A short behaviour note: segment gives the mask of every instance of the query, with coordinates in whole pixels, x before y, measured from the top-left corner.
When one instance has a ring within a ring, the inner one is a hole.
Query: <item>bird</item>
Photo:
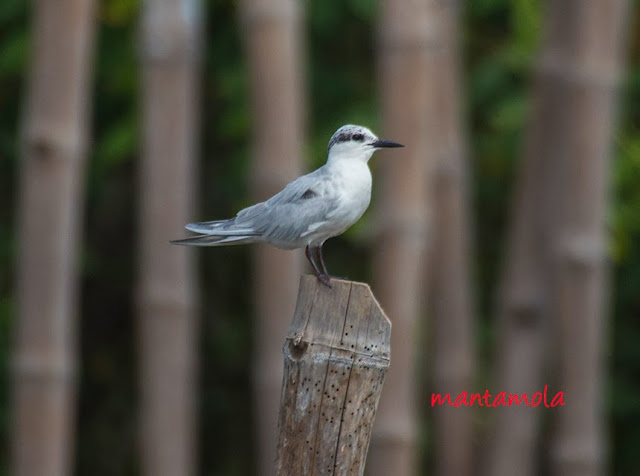
[[[327,239],[340,235],[360,219],[370,204],[372,185],[372,176],[367,162],[378,149],[405,147],[399,143],[377,137],[369,128],[348,124],[339,128],[329,140],[326,163],[311,173],[298,177],[269,199],[243,209],[234,218],[186,224],[185,228],[199,235],[170,242],[174,244],[192,246],[222,246],[255,243],[267,243],[285,250],[305,248],[305,255],[312,267],[315,275],[321,283],[331,288],[330,277],[325,264],[322,249]]]

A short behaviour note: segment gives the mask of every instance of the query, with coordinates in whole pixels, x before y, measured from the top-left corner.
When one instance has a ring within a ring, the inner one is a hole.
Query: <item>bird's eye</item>
[[[356,133],[358,134],[354,134],[352,138],[353,138],[353,140],[361,142],[364,140],[364,135],[360,133]]]

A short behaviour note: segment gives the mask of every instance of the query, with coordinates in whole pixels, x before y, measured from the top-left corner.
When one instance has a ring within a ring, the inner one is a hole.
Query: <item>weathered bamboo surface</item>
[[[296,309],[284,346],[284,372],[280,411],[276,471],[276,475],[318,475],[363,474],[373,423],[386,371],[390,361],[390,343],[391,323],[375,299],[368,285],[335,279],[331,280],[332,289],[324,286],[314,276],[302,276]]]

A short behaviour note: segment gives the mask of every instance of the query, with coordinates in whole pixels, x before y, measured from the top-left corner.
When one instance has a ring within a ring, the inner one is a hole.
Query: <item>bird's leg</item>
[[[321,282],[331,288],[330,281],[330,276],[327,270],[323,259],[322,248],[322,244],[314,249],[317,262],[319,263],[321,272],[321,276],[318,276]]]
[[[317,256],[317,248],[312,249],[308,244],[305,249],[305,254],[308,260],[311,264],[313,268],[315,274],[318,280],[327,286],[331,288],[329,276],[325,272],[323,263],[323,271],[321,271],[316,263],[313,258],[314,252]]]
[[[317,259],[320,265],[320,268],[322,272],[322,274],[328,277],[330,276],[328,272],[323,258],[322,248],[322,244],[315,248],[316,256]]]
[[[305,249],[305,255],[312,266],[314,271],[314,274],[319,278],[322,273],[320,271],[317,265],[313,259],[313,255],[311,249],[309,245],[307,245]]]

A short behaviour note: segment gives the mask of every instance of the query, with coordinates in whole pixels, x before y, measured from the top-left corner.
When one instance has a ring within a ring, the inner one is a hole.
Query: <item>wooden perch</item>
[[[391,323],[385,315],[366,284],[332,279],[330,289],[311,276],[302,276],[296,309],[284,346],[284,372],[280,408],[276,465],[276,475],[363,474],[371,432],[385,374],[390,362],[390,341]]]

